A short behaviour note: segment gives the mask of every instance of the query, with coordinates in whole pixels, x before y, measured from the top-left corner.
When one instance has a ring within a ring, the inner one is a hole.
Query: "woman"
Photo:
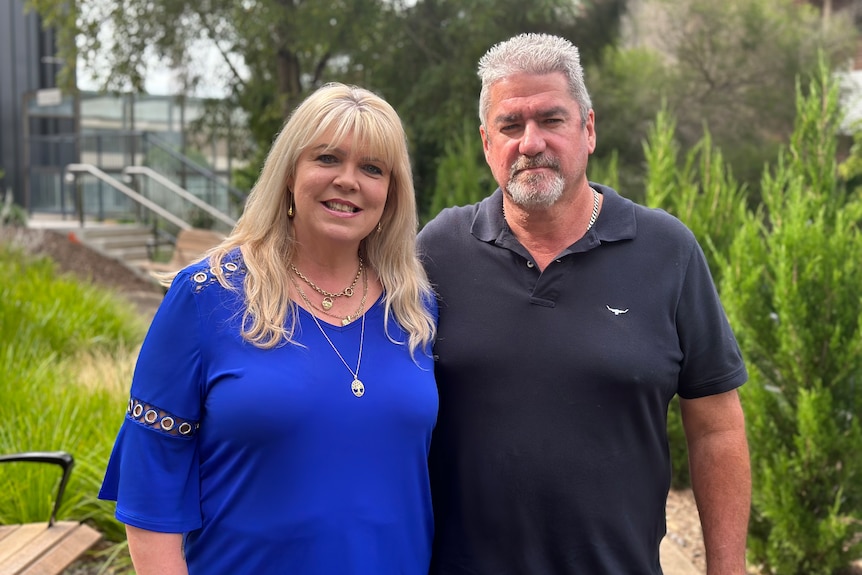
[[[276,139],[235,230],[206,259],[176,274],[143,344],[131,388],[130,405],[109,464],[100,497],[117,501],[116,517],[127,525],[129,548],[138,574],[427,574],[433,525],[427,474],[427,452],[438,408],[430,349],[435,329],[435,300],[413,247],[418,222],[404,130],[394,110],[378,96],[359,88],[332,83],[316,91],[295,110]]]

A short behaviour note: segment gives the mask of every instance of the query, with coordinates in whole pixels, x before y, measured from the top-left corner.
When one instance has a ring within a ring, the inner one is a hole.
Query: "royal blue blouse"
[[[118,435],[99,497],[117,501],[116,516],[123,523],[152,531],[184,533],[184,548],[190,575],[295,574],[311,575],[425,575],[428,569],[433,528],[427,464],[429,443],[436,420],[438,401],[430,354],[418,350],[412,358],[407,347],[390,341],[406,341],[407,336],[393,320],[385,327],[382,298],[366,311],[360,377],[366,392],[357,398],[351,390],[352,376],[306,311],[301,309],[295,337],[301,345],[286,344],[266,351],[244,341],[240,334],[245,269],[238,252],[222,266],[238,292],[220,286],[206,263],[192,265],[176,277],[150,327],[136,366],[128,411]],[[363,321],[355,321],[344,328],[320,323],[347,363],[355,370]]]

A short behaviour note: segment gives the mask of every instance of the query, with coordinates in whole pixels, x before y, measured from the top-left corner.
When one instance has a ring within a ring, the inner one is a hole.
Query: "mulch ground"
[[[80,280],[108,289],[131,302],[146,317],[151,318],[163,296],[163,289],[152,279],[114,259],[87,247],[76,240],[74,235],[46,229],[34,229],[15,227],[0,228],[0,242],[12,244],[27,253],[36,256],[46,256],[54,260],[60,273],[73,275]]]

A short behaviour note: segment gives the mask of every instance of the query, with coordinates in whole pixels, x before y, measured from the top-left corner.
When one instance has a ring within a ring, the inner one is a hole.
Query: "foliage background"
[[[246,110],[254,155],[242,179],[253,183],[262,156],[294,104],[326,80],[364,84],[387,98],[401,114],[409,134],[423,222],[447,205],[476,201],[494,188],[478,144],[476,60],[489,46],[518,32],[550,32],[568,37],[580,47],[597,116],[598,147],[591,161],[590,178],[616,186],[625,195],[680,216],[702,243],[752,374],[743,391],[756,474],[750,557],[765,573],[838,573],[859,550],[862,503],[859,451],[862,306],[860,299],[859,185],[862,146],[839,130],[838,90],[828,79],[830,71],[845,70],[858,38],[851,21],[827,20],[808,3],[791,0],[652,0],[636,4],[652,16],[645,21],[620,18],[635,3],[622,0],[538,0],[526,4],[509,0],[388,0],[245,0],[78,0],[29,0],[50,25],[57,26],[61,54],[68,58],[67,77],[72,82],[77,55],[100,65],[105,89],[140,90],[148,57],[162,58],[184,71],[189,89],[201,81],[190,47],[201,38],[215,42],[228,63],[228,98],[211,105]],[[685,484],[685,451],[675,411],[670,414],[676,481]],[[75,354],[45,352],[21,376],[35,380]]]

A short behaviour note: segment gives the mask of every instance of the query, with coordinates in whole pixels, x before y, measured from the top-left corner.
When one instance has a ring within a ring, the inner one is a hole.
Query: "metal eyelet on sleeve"
[[[217,282],[217,270],[214,268],[208,268],[205,270],[194,273],[191,277],[192,282],[195,284],[194,289],[196,293],[208,286]],[[226,261],[221,266],[225,279],[230,279],[236,273],[245,273],[247,269],[233,261]]]
[[[181,418],[167,411],[132,397],[129,402],[126,416],[131,420],[147,428],[165,435],[180,437],[192,437],[200,427],[198,422]]]

